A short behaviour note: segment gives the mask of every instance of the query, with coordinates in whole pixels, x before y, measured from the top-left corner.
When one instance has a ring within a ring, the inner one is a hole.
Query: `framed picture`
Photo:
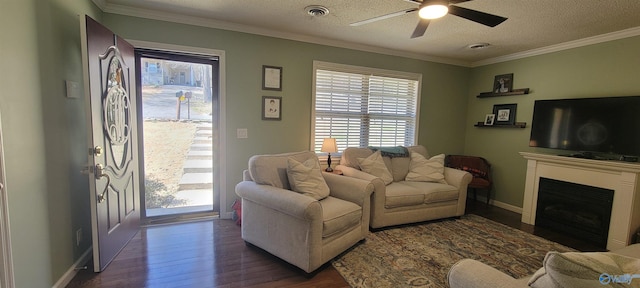
[[[511,74],[504,74],[495,76],[493,91],[495,93],[504,93],[511,92],[513,88],[513,73],[509,73]]]
[[[281,120],[282,97],[266,96],[262,96],[262,120]]]
[[[494,123],[496,125],[514,125],[515,123],[516,112],[517,104],[499,104],[493,106],[493,114],[495,114]]]
[[[485,118],[484,125],[486,126],[490,126],[494,125],[495,114],[487,114]]]
[[[282,67],[271,66],[263,65],[263,74],[262,89],[265,90],[282,91]]]

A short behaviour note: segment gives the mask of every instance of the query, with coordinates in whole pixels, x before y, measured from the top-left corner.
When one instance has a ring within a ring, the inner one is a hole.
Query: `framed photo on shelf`
[[[282,67],[263,65],[263,70],[262,89],[265,90],[282,91]]]
[[[281,120],[282,97],[268,96],[262,96],[262,120]]]
[[[504,74],[495,76],[494,84],[493,89],[493,93],[498,93],[496,94],[511,92],[513,89],[513,73],[509,73],[511,74]]]
[[[515,125],[515,120],[516,114],[517,104],[498,104],[493,106],[493,114],[495,114],[494,125]]]
[[[494,125],[495,115],[496,114],[487,114],[485,118],[484,125],[486,126],[490,126]]]

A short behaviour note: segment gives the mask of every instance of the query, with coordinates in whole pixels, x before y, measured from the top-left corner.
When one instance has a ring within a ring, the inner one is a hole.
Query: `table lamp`
[[[324,138],[324,140],[321,148],[321,152],[327,152],[328,154],[327,162],[328,166],[324,171],[331,172],[334,170],[331,167],[331,154],[329,153],[336,153],[337,151],[336,139],[334,138]]]

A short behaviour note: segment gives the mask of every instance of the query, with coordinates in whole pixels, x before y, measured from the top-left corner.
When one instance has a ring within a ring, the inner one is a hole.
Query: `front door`
[[[134,63],[134,47],[89,17],[85,15],[83,26],[83,65],[85,69],[85,89],[87,96],[87,111],[90,122],[89,129],[89,169],[90,181],[94,270],[98,272],[103,271],[110,262],[139,230],[140,212],[139,179],[136,109],[136,91]]]

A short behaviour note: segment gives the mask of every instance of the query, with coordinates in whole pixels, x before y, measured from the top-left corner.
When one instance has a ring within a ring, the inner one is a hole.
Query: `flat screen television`
[[[622,159],[626,156],[636,157],[640,155],[640,96],[628,96],[624,97],[586,98],[569,99],[543,100],[535,101],[529,146],[556,149],[569,150],[582,153],[572,154],[577,157],[594,158],[592,155],[610,155],[611,159]]]

